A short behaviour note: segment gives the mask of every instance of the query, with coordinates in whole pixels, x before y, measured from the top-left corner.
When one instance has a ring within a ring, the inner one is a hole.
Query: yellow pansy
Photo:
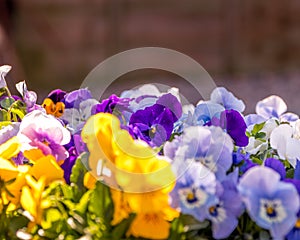
[[[180,214],[169,206],[169,198],[168,193],[173,189],[175,181],[175,177],[168,160],[160,156],[149,146],[145,142],[133,139],[127,131],[121,129],[119,120],[113,115],[105,113],[100,113],[91,117],[87,122],[82,132],[82,137],[87,146],[90,151],[89,163],[91,168],[91,174],[97,179],[104,174],[106,167],[107,176],[114,176],[114,179],[104,178],[111,188],[111,192],[114,205],[114,215],[112,223],[114,225],[119,223],[131,213],[137,214],[137,215],[126,235],[156,239],[165,239],[168,235],[170,226],[169,222]],[[90,175],[86,175],[86,183],[94,184]],[[159,231],[156,230],[159,225]]]

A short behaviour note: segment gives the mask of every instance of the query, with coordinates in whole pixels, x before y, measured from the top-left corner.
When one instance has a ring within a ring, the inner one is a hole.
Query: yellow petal
[[[32,149],[24,151],[24,153],[23,153],[26,158],[34,162],[41,158],[45,156],[41,150],[39,149]]]
[[[37,179],[41,178],[42,176],[45,178],[46,184],[47,185],[53,181],[56,180],[62,180],[64,175],[64,171],[63,170],[58,164],[55,159],[52,155],[48,155],[48,156],[40,158],[33,166],[29,171],[29,173]]]
[[[132,211],[129,206],[128,203],[124,197],[124,193],[118,190],[111,189],[111,193],[112,199],[114,203],[114,214],[113,219],[111,223],[113,225],[115,225],[119,223],[124,219],[128,218],[130,213],[132,212]]]
[[[138,214],[133,221],[126,235],[128,236],[132,235],[135,237],[141,237],[149,239],[167,239],[169,234],[170,225],[171,224],[164,220],[164,219],[162,214]]]
[[[21,145],[17,137],[13,137],[1,145],[0,146],[0,157],[4,158],[5,159],[10,159],[15,156],[20,152],[20,149]]]
[[[22,190],[21,198],[20,201],[22,206],[24,210],[28,211],[32,216],[36,218],[37,214],[37,204],[34,198],[33,197],[29,187],[28,186],[24,186]]]
[[[18,175],[19,172],[16,166],[15,166],[9,161],[0,157],[0,178],[5,181],[8,181],[14,178]]]
[[[124,193],[124,197],[127,201],[130,207],[133,211],[133,212],[140,213],[151,213],[160,212],[162,208],[163,209],[169,207],[169,199],[168,194],[163,193],[160,191],[153,191],[155,192],[137,193]]]

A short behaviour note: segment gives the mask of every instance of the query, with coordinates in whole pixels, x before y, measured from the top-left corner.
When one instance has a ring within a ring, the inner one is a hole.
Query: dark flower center
[[[198,201],[198,198],[196,197],[195,190],[191,190],[193,191],[190,191],[187,195],[186,199],[188,203],[193,203]]]
[[[272,218],[277,216],[277,213],[274,207],[272,206],[270,206],[266,205],[265,207],[267,215]]]

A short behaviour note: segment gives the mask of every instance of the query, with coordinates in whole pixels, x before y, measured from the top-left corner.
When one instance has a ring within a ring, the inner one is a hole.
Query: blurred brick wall
[[[265,72],[287,72],[297,70],[300,64],[300,0],[294,0],[285,1],[279,0],[211,0],[193,0],[181,1],[167,0],[161,1],[147,0],[18,0],[14,26],[13,39],[26,74],[26,78],[32,88],[43,90],[47,90],[58,87],[72,89],[79,86],[81,82],[90,70],[106,58],[118,52],[132,48],[147,46],[156,46],[174,49],[184,53],[194,58],[215,77],[219,76],[241,74],[257,74]]]

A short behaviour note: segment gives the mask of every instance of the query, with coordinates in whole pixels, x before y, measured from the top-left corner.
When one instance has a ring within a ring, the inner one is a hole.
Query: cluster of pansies
[[[4,79],[11,66],[0,66],[0,239],[168,239],[172,240],[189,239],[300,239],[300,121],[298,115],[286,112],[288,107],[279,96],[271,96],[256,103],[256,114],[244,115],[245,104],[224,88],[218,87],[211,94],[210,101],[201,101],[196,105],[182,105],[178,89],[173,88],[166,92],[161,92],[153,85],[145,85],[133,90],[125,91],[119,96],[113,95],[102,101],[94,98],[88,88],[68,92],[58,89],[49,93],[41,104],[37,104],[37,93],[28,90],[24,81],[16,85],[19,95],[11,95]]]

